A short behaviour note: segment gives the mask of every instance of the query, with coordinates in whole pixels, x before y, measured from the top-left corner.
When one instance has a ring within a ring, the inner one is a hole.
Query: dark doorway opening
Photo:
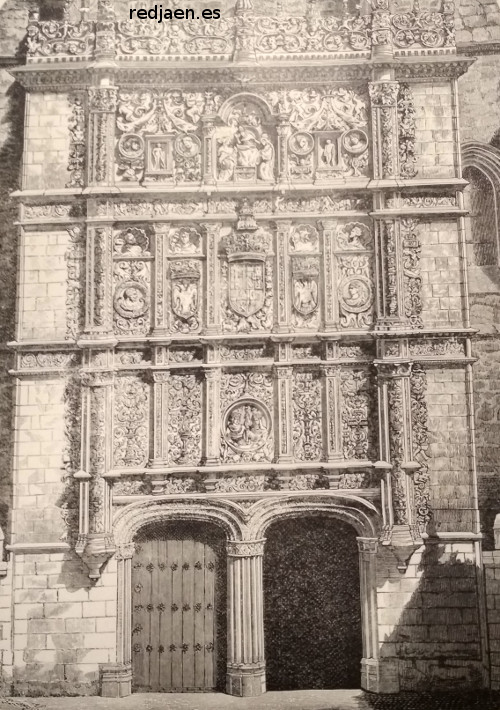
[[[178,521],[151,524],[141,530],[135,540],[136,550],[132,563],[132,642],[133,688],[135,692],[207,692],[224,689],[226,665],[226,565],[225,536],[218,526],[193,522]]]
[[[268,690],[359,688],[362,648],[358,549],[355,530],[347,524],[330,518],[310,516],[279,521],[268,529],[264,558],[264,573],[266,672]]]

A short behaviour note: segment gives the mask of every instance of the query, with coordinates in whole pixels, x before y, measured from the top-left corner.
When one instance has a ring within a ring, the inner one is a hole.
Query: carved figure
[[[335,144],[331,139],[327,139],[321,153],[322,162],[329,167],[336,167],[337,163],[337,149]]]
[[[230,181],[233,177],[236,164],[236,150],[232,143],[232,137],[226,137],[221,140],[219,144],[217,157],[218,169],[218,178],[222,181]]]
[[[274,180],[274,173],[275,151],[274,147],[268,135],[264,133],[261,138],[260,162],[258,168],[258,177],[262,180],[269,181]]]
[[[294,281],[294,308],[300,313],[305,314],[312,313],[317,308],[318,302],[318,283],[313,279],[302,278]]]
[[[152,149],[151,153],[152,157],[152,166],[153,170],[158,171],[162,171],[167,169],[167,165],[166,156],[165,150],[161,143],[157,143]]]
[[[260,156],[259,143],[255,134],[251,129],[244,127],[240,127],[235,134],[237,157],[237,165],[241,167],[256,167],[259,162]]]

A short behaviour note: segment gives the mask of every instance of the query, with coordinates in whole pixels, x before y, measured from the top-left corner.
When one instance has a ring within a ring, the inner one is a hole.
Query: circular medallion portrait
[[[121,155],[130,160],[137,160],[143,157],[144,153],[144,142],[141,136],[131,133],[122,135],[118,143],[118,148]]]
[[[369,280],[361,277],[355,277],[347,280],[340,284],[339,295],[341,304],[344,310],[353,313],[359,313],[368,309],[371,305],[373,301],[373,292]]]
[[[267,441],[271,430],[271,418],[269,412],[265,406],[256,400],[241,400],[230,406],[226,411],[223,422],[223,436],[228,445],[237,452],[251,452],[256,451],[263,447]]]
[[[304,132],[298,132],[289,137],[289,147],[292,152],[297,155],[307,155],[312,152],[314,145],[314,140],[311,134]]]
[[[364,152],[365,152],[368,146],[368,138],[365,132],[359,129],[353,129],[343,134],[342,141],[343,147],[346,152],[355,155],[359,155]]]
[[[187,134],[182,134],[176,137],[175,142],[175,149],[178,154],[185,158],[192,158],[200,153],[200,142],[197,136],[185,133]]]
[[[121,283],[117,288],[114,297],[114,308],[119,315],[125,318],[136,318],[142,316],[148,310],[149,304],[149,298],[145,285],[132,281]]]

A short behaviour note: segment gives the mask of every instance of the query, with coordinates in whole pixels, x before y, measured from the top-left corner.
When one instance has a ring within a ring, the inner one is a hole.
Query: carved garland
[[[429,457],[427,452],[429,444],[428,411],[426,400],[427,379],[426,372],[419,364],[413,366],[410,385],[412,427],[413,457],[420,465],[420,469],[414,473],[413,479],[414,485],[414,503],[417,527],[420,534],[426,531],[426,527],[432,516],[430,508],[430,480],[428,463]]]
[[[403,178],[414,178],[417,174],[416,164],[415,145],[416,134],[415,113],[415,107],[413,93],[409,85],[405,83],[401,83],[399,89],[397,108],[398,112],[399,140],[400,173]]]
[[[71,178],[65,186],[69,188],[79,188],[84,186],[86,146],[85,139],[85,101],[83,92],[75,92],[69,95],[69,101],[72,108],[72,113],[69,123],[70,145],[68,171],[71,173]]]

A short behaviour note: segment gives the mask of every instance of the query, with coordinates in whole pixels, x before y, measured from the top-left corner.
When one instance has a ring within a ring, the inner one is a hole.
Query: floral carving
[[[428,50],[438,50],[443,47],[454,48],[455,41],[454,18],[455,7],[453,2],[446,1],[443,5],[443,12],[421,10],[417,2],[411,11],[395,14],[391,18],[391,27],[394,46],[398,49],[405,50],[416,47],[422,47]]]
[[[201,425],[202,417],[201,404],[202,392],[201,383],[196,375],[186,374],[171,374],[169,382],[168,430],[169,460],[178,465],[197,464],[201,458]]]
[[[349,471],[347,472],[342,472],[338,484],[340,489],[361,489],[373,487],[377,481],[377,477],[370,471]]]
[[[413,93],[409,85],[405,83],[401,83],[399,89],[397,108],[398,113],[399,143],[400,173],[403,178],[413,178],[417,175],[415,149],[416,132],[415,115],[415,107]]]
[[[83,214],[83,208],[82,204],[71,202],[72,203],[52,204],[25,204],[23,207],[23,216],[26,221],[51,220],[62,220],[74,217],[81,217]]]
[[[114,295],[113,299],[115,328],[118,332],[126,334],[145,334],[149,328],[150,294],[150,266],[148,262],[141,260],[121,260],[115,261],[113,272],[114,276]]]
[[[426,400],[426,393],[427,381],[426,372],[419,365],[413,366],[410,382],[413,454],[413,459],[420,464],[420,468],[413,474],[413,496],[418,532],[420,534],[426,531],[426,527],[432,516],[430,508],[430,480],[428,462],[429,431],[428,426],[428,412]]]
[[[413,356],[453,356],[464,357],[464,346],[463,341],[454,338],[442,339],[431,338],[423,340],[410,340],[409,345],[409,353]]]
[[[69,122],[70,143],[68,171],[71,175],[70,179],[66,186],[69,188],[79,188],[84,186],[85,180],[85,157],[86,153],[85,134],[85,109],[84,96],[83,92],[76,92],[69,95],[69,100],[72,110],[71,116]]]
[[[113,483],[113,496],[149,495],[151,491],[151,487],[148,481],[140,479],[125,478],[121,478]]]
[[[297,213],[295,212],[308,213],[312,212],[320,213],[349,210],[356,210],[365,211],[371,209],[370,201],[368,198],[344,197],[340,198],[326,194],[302,198],[298,197],[289,197],[277,196],[275,202],[275,211],[279,213],[284,212]]]
[[[149,407],[149,392],[148,385],[135,376],[125,376],[118,378],[115,384],[114,413],[113,439],[114,443],[114,467],[137,467],[145,465],[148,457]]]
[[[421,249],[421,244],[417,234],[418,221],[411,219],[403,219],[401,225],[403,270],[404,288],[404,301],[405,315],[408,319],[414,328],[423,328],[422,313],[422,301],[421,297],[422,281],[420,265]]]
[[[93,23],[87,21],[73,22],[49,20],[50,21],[32,21],[29,25],[27,31],[27,42],[28,54],[29,58],[57,56],[65,55],[81,57],[90,56],[94,45],[94,38]]]
[[[83,265],[84,264],[85,242],[85,233],[83,227],[78,224],[68,229],[70,239],[70,243],[65,256],[67,267],[66,308],[66,340],[76,340],[79,336],[83,328],[83,307],[84,279],[85,273]]]
[[[247,476],[224,477],[217,480],[214,485],[214,490],[218,492],[230,493],[231,492],[254,492],[263,491],[265,486],[265,479],[264,475],[251,475]]]
[[[20,355],[20,369],[43,369],[50,368],[65,369],[76,363],[77,357],[75,353],[57,352],[49,352],[45,353],[32,353]]]
[[[343,454],[345,459],[369,459],[373,457],[374,433],[376,425],[376,417],[373,400],[374,384],[368,371],[359,369],[347,368],[341,373],[341,390],[343,403],[342,410]]]
[[[404,525],[408,523],[406,492],[405,480],[406,474],[402,466],[405,456],[404,452],[403,405],[403,380],[399,377],[392,377],[388,382],[389,429],[390,461],[392,465],[391,479],[392,483],[392,496],[395,524]]]
[[[310,372],[299,372],[294,372],[292,393],[293,407],[293,452],[296,459],[304,461],[320,460],[322,454],[321,397],[321,383],[317,374]]]

